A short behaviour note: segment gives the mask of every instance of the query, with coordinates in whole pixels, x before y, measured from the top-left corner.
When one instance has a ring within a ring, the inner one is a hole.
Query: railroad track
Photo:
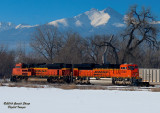
[[[144,87],[128,86],[120,86],[110,85],[106,86],[100,85],[87,85],[73,84],[69,84],[57,83],[53,84],[45,82],[19,82],[15,83],[9,82],[2,82],[0,85],[1,87],[5,86],[10,87],[20,87],[35,88],[54,88],[67,89],[71,89],[69,90],[73,89],[88,90],[113,90],[128,91],[151,91],[155,89],[160,91],[160,85],[156,85],[153,87],[154,86],[148,87]]]

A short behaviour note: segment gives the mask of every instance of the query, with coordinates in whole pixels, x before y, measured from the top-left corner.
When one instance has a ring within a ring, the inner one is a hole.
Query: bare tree
[[[106,40],[107,37],[105,36],[96,35],[91,37],[86,38],[86,43],[85,44],[87,56],[86,54],[87,59],[88,57],[87,61],[89,61],[93,63],[102,63],[102,56],[104,51],[104,47],[98,46],[97,45],[101,43],[99,42],[104,42],[102,41]]]
[[[83,41],[85,40],[79,35],[80,34],[70,32],[66,34],[65,37],[66,37],[65,40],[64,46],[61,50],[59,55],[56,57],[55,57],[57,62],[69,63],[73,64],[71,63],[81,63],[83,62],[84,54],[85,54],[84,52],[85,50]]]
[[[21,42],[21,40],[18,44],[17,42],[17,47],[15,51],[16,55],[16,60],[15,58],[16,62],[19,62],[17,63],[21,62],[25,63],[26,57],[26,49],[25,42]]]
[[[40,26],[40,27],[36,29],[35,33],[34,33],[30,44],[32,48],[45,58],[48,62],[53,63],[53,60],[55,56],[59,54],[59,52],[63,45],[63,36],[59,33],[61,32],[58,32],[57,28],[53,27],[54,26],[45,25],[44,26]]]
[[[128,56],[129,55],[130,57],[134,57],[134,55],[132,53],[135,49],[141,45],[141,44],[146,43],[150,46],[154,46],[155,47],[157,46],[157,42],[156,38],[158,31],[158,30],[155,24],[155,18],[153,17],[151,12],[149,8],[146,8],[142,7],[142,8],[139,12],[137,7],[136,5],[131,7],[125,18],[125,21],[127,26],[125,30],[125,33],[123,33],[123,38],[125,43],[123,43],[123,45],[126,44],[125,46],[123,55],[122,59],[122,63],[125,63]]]
[[[101,37],[101,41],[99,38],[98,42],[93,42],[95,45],[103,49],[101,50],[103,51],[101,55],[101,56],[102,59],[100,60],[104,61],[104,58],[105,60],[106,58],[108,63],[111,63],[111,60],[115,61],[116,64],[119,64],[119,60],[118,51],[119,50],[118,47],[118,40],[117,39],[112,36],[114,35],[110,36],[107,36],[103,37],[105,38]],[[110,55],[113,57],[111,59],[107,59],[108,58],[106,57]]]
[[[112,44],[113,36],[115,35],[112,35],[109,40],[110,41],[104,42],[105,43],[100,46],[106,46],[105,51],[104,51],[102,59],[104,63],[106,63],[105,58],[107,54],[108,47],[112,48],[114,55],[116,63],[117,64],[119,64],[119,58],[117,52],[117,47],[116,49],[115,45]]]
[[[14,65],[14,62],[15,56],[13,51],[8,51],[7,47],[3,45],[0,45],[0,78],[6,76],[4,77],[9,77],[11,75],[12,69]]]

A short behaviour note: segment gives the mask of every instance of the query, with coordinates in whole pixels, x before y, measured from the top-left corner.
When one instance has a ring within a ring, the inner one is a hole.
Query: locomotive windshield
[[[15,68],[20,68],[20,66],[16,66]]]
[[[139,66],[135,66],[135,69],[139,68],[137,67]]]
[[[128,66],[129,71],[130,70],[134,70],[134,66]]]

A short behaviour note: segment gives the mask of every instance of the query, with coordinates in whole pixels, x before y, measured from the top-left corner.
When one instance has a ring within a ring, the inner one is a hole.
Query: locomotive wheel
[[[51,81],[51,78],[47,78],[47,82],[50,83],[51,83],[52,79]]]
[[[11,76],[10,81],[13,82],[13,78]]]
[[[64,77],[64,82],[69,83],[71,82],[70,77],[66,76],[68,77]]]
[[[28,81],[28,77],[24,78],[25,81],[27,82]]]
[[[17,80],[15,76],[12,76],[10,79],[11,82],[17,82]]]

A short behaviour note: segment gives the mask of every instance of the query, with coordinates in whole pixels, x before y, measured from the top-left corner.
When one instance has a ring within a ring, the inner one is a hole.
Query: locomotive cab
[[[12,75],[10,79],[10,81],[14,81],[13,82],[17,81],[17,76],[20,76],[22,72],[22,63],[18,63],[20,64],[16,64],[14,68],[12,70]]]
[[[16,64],[12,71],[12,76],[10,80],[15,82],[16,81],[19,79],[19,80],[26,79],[27,79],[27,77],[32,75],[32,72],[30,68],[26,68],[25,64],[21,63],[17,63],[19,64]]]
[[[138,66],[135,64],[122,64],[120,67],[120,69],[122,77],[130,77],[128,78],[135,77],[135,78],[139,77]]]
[[[17,75],[21,75],[22,63],[18,63],[20,64],[16,64],[15,67],[14,69],[13,67],[12,74],[13,76]]]
[[[116,77],[115,76],[112,80],[114,81],[111,83],[116,84],[124,84],[122,85],[126,84],[125,85],[127,84],[132,85],[136,85],[140,83],[141,82],[141,78],[139,76],[138,66],[135,64],[121,64],[120,67],[118,78]]]

